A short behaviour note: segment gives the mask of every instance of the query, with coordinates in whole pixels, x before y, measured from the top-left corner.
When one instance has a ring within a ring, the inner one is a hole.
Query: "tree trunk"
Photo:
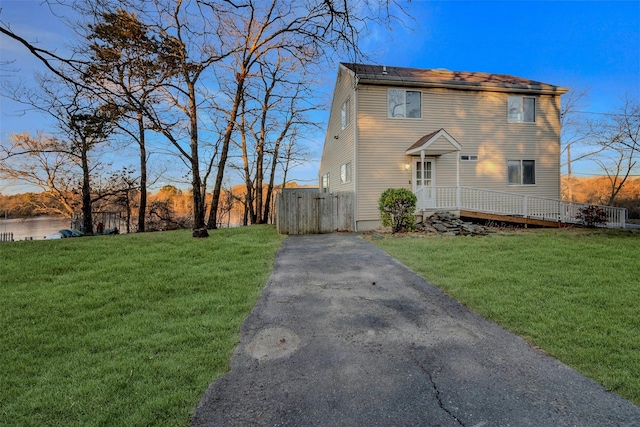
[[[255,201],[256,223],[259,224],[265,223],[262,216],[263,210],[263,178],[264,170],[263,172],[264,150],[264,136],[261,135],[256,148],[257,153],[256,162],[256,175],[255,182],[256,180],[255,191]]]
[[[244,101],[242,102],[241,125],[241,145],[246,192],[244,202],[244,206],[243,225],[248,225],[248,219],[250,219],[251,223],[255,223],[255,218],[253,188],[253,183],[251,179],[251,173],[249,163],[247,146],[245,114],[244,107]]]
[[[237,87],[234,102],[227,125],[223,142],[220,161],[218,167],[215,185],[213,193],[209,218],[207,225],[209,229],[217,229],[217,212],[227,159],[231,137],[234,129],[236,119],[244,88],[244,75],[237,74]]]
[[[147,201],[147,167],[145,133],[143,117],[141,113],[138,113],[139,140],[140,156],[140,198],[138,212],[138,217],[137,232],[145,232],[146,211]]]
[[[198,136],[198,127],[197,108],[195,90],[194,84],[187,78],[189,95],[190,129],[191,166],[192,172],[192,186],[193,208],[193,218],[194,222],[193,227],[194,230],[205,228],[205,206],[202,194],[202,183],[200,175]]]
[[[130,189],[127,189],[126,206],[126,233],[129,234],[131,226],[130,227],[132,209],[131,208]]]
[[[82,193],[82,197],[83,233],[89,235],[93,235],[92,212],[91,192],[90,177],[90,172],[87,153],[88,151],[88,144],[83,140],[81,151],[81,164],[83,172]]]
[[[271,172],[265,198],[265,202],[263,218],[265,218],[265,222],[268,222],[270,213],[271,204],[271,200],[273,191],[278,158],[280,145],[282,138],[278,138],[274,146],[274,150],[272,159],[271,164]]]
[[[243,226],[247,226],[248,224],[249,208],[249,204],[246,194],[245,196],[243,214]]]

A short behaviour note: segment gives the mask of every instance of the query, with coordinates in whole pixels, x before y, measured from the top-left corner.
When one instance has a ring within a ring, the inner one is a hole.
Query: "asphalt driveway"
[[[253,311],[242,327],[240,343],[233,356],[231,372],[211,385],[199,404],[192,420],[192,426],[533,426],[640,426],[640,408],[623,399],[527,344],[524,340],[477,315],[447,296],[381,250],[352,233],[287,237],[278,253],[273,274]]]

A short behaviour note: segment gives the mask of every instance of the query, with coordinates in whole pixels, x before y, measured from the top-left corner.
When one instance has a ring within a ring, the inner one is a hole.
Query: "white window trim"
[[[537,186],[537,163],[535,159],[525,158],[527,159],[507,159],[507,185],[510,186]],[[509,183],[509,162],[516,162],[517,160],[520,164],[520,176],[519,183]],[[534,181],[532,184],[528,184],[524,183],[524,171],[523,162],[526,161],[532,161],[534,169]]]
[[[344,130],[350,123],[350,102],[348,98],[342,105],[341,110],[341,130]]]
[[[537,119],[537,101],[536,97],[531,96],[527,96],[509,95],[507,102],[507,119],[508,123],[522,123],[535,124]],[[533,99],[533,121],[525,121],[524,103],[524,99]],[[515,99],[519,100],[519,113],[520,119],[512,119],[509,109],[512,104],[512,100],[516,100]]]
[[[391,119],[400,120],[422,120],[422,91],[418,90],[405,89],[393,88],[387,88],[387,117]],[[404,94],[404,116],[393,116],[389,114],[389,91],[394,90],[402,91]],[[407,117],[406,111],[406,107],[407,103],[406,100],[407,92],[416,92],[420,94],[420,110],[419,108],[420,113],[419,117]]]
[[[342,165],[341,164],[340,173],[340,183],[343,184],[350,183],[351,181],[351,162],[348,162]]]
[[[460,160],[464,162],[478,162],[479,160],[479,159],[478,155],[471,155],[461,154],[460,156]]]

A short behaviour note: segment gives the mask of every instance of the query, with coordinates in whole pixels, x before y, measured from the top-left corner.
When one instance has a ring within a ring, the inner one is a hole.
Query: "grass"
[[[627,230],[538,230],[516,232],[480,237],[432,237],[418,238],[411,234],[398,237],[389,235],[373,242],[407,265],[423,277],[477,312],[518,334],[545,351],[611,390],[640,406],[640,233]]]
[[[185,231],[0,244],[0,367],[0,425],[38,426],[71,425],[188,425],[196,405],[210,383],[228,371],[230,356],[238,341],[239,327],[254,305],[271,272],[276,252],[282,239],[270,225],[213,231],[208,239],[194,239]]]

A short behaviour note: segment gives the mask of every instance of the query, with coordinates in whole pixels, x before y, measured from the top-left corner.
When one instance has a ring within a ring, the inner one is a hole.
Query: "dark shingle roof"
[[[415,143],[410,147],[406,151],[410,151],[421,146],[430,139],[434,137],[436,134],[444,129],[442,129],[442,128],[438,130],[426,135],[422,137]]]
[[[435,87],[446,87],[462,89],[472,89],[479,90],[494,89],[545,92],[560,94],[565,93],[568,89],[553,85],[510,75],[476,72],[451,71],[444,69],[424,69],[348,63],[341,64],[356,74],[361,83],[395,85],[405,85]]]

